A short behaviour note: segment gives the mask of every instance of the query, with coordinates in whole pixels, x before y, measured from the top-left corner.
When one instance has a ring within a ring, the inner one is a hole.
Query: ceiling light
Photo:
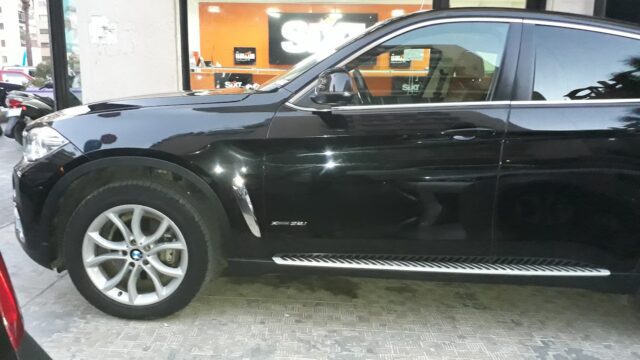
[[[218,6],[208,6],[207,10],[208,10],[209,13],[220,13],[221,11],[220,7]]]
[[[405,14],[405,11],[402,9],[395,9],[391,11],[391,15],[392,17],[396,17],[401,16]]]

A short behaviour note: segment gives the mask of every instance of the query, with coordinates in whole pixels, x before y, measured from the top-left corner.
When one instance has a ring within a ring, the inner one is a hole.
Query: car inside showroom
[[[0,0],[0,318],[0,359],[637,359],[640,355],[640,136],[640,4],[634,0],[241,0],[47,0]]]

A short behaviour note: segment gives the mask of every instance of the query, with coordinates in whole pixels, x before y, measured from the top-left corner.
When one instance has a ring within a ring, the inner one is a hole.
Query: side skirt
[[[272,258],[277,265],[292,266],[324,267],[333,268],[390,271],[442,273],[459,274],[490,275],[559,276],[610,276],[610,270],[588,264],[559,259],[533,258],[468,257],[442,256],[409,256],[387,255],[335,254],[277,254]]]

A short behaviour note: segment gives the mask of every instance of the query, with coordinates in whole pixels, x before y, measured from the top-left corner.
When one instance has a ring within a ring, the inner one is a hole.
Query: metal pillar
[[[546,8],[546,0],[527,0],[526,3],[526,9],[540,11],[544,11]]]
[[[450,8],[450,4],[449,0],[433,0],[432,4],[433,8],[433,10],[439,10],[448,9]]]
[[[179,8],[179,16],[180,42],[181,70],[182,86],[183,90],[191,90],[190,77],[190,69],[189,38],[188,15],[188,0],[179,0],[178,4]]]
[[[64,11],[62,0],[48,0],[47,4],[48,8],[49,30],[49,34],[51,50],[52,68],[53,78],[55,107],[57,111],[71,106],[70,97],[70,85],[68,82],[68,67],[66,43]]]
[[[594,10],[593,15],[597,17],[606,17],[607,7],[607,0],[595,0],[594,5]]]

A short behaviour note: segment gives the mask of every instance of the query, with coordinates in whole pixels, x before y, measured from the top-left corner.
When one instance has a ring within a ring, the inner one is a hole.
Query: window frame
[[[414,30],[442,24],[478,22],[499,23],[507,23],[509,26],[503,54],[503,62],[496,76],[495,87],[491,92],[491,99],[486,101],[401,104],[373,105],[326,106],[310,107],[300,106],[298,102],[309,97],[316,83],[315,79],[299,90],[286,102],[287,106],[298,110],[327,112],[334,111],[396,109],[428,108],[437,107],[477,106],[506,105],[511,101],[512,85],[514,81],[521,38],[523,18],[513,17],[460,17],[454,18],[427,20],[398,29],[371,42],[340,60],[334,67],[344,66],[375,47],[396,37]]]
[[[540,106],[569,105],[631,103],[640,102],[640,98],[600,99],[590,99],[570,100],[566,99],[558,100],[532,100],[532,95],[534,88],[536,51],[535,44],[535,35],[536,27],[543,26],[582,31],[622,37],[640,41],[640,32],[636,33],[629,31],[620,30],[597,26],[557,21],[525,19],[523,23],[523,29],[520,56],[518,63],[516,74],[516,81],[517,85],[514,91],[514,97],[511,103],[515,105],[527,106],[536,105]]]

